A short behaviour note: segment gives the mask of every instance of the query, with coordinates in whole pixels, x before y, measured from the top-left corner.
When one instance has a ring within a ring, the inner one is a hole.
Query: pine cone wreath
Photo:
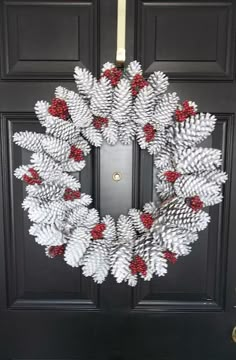
[[[22,165],[15,170],[15,176],[24,182],[27,195],[22,204],[23,209],[28,212],[28,217],[33,223],[29,230],[30,235],[34,236],[37,243],[45,247],[45,254],[52,259],[58,257],[64,259],[67,264],[73,267],[82,267],[82,271],[85,276],[91,276],[96,283],[103,283],[110,270],[118,283],[125,281],[131,286],[135,286],[140,278],[148,282],[155,276],[165,276],[169,268],[178,262],[178,257],[189,255],[193,243],[198,240],[198,232],[206,228],[211,218],[203,208],[222,202],[222,187],[227,179],[227,174],[222,171],[222,155],[219,149],[204,148],[198,145],[208,137],[215,128],[216,120],[215,116],[208,113],[198,113],[197,105],[192,100],[185,100],[180,103],[177,93],[168,93],[168,77],[160,71],[155,72],[146,79],[138,62],[133,60],[123,71],[109,61],[103,65],[99,79],[95,78],[88,70],[76,67],[74,77],[78,92],[72,91],[60,86],[56,88],[54,96],[50,102],[38,101],[35,106],[35,113],[45,133],[38,133],[27,131],[14,134],[13,141],[18,145],[33,153],[28,164]],[[85,167],[88,156],[93,146],[100,147],[104,141],[113,147],[120,141],[124,146],[135,141],[154,158],[157,199],[153,202],[144,204],[143,209],[130,209],[127,215],[120,215],[116,223],[109,214],[101,218],[98,211],[91,207],[92,197],[82,191],[78,175]]]

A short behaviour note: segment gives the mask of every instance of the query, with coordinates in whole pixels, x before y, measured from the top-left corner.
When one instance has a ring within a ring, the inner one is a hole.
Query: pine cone
[[[166,92],[168,85],[169,85],[168,78],[163,72],[159,71],[157,72],[155,72],[149,76],[148,81],[150,85],[151,85],[155,92],[155,96],[157,97],[162,94]]]
[[[221,184],[226,182],[228,178],[228,175],[226,173],[219,170],[207,171],[207,170],[200,173],[201,177],[203,177],[209,182],[213,182],[217,184],[217,185],[221,185]]]
[[[79,131],[73,124],[69,122],[52,116],[48,116],[44,123],[44,125],[42,125],[46,127],[46,133],[60,139],[67,141],[71,144],[77,141],[80,132]]]
[[[205,202],[205,197],[206,197],[211,194],[218,194],[220,191],[220,187],[214,183],[212,182],[208,182],[203,178],[199,176],[189,175],[185,175],[180,177],[175,181],[174,185],[174,189],[177,196],[181,198],[181,197],[185,199],[185,198],[190,197],[197,195],[200,197],[203,202]]]
[[[46,137],[48,138],[43,139],[42,144],[44,151],[56,160],[59,161],[66,161],[69,157],[71,149],[70,145],[66,142],[62,140],[51,137]]]
[[[85,128],[91,124],[93,118],[92,113],[89,107],[85,101],[76,93],[69,91],[66,100],[68,107],[70,115],[74,124],[77,128]]]
[[[132,80],[135,75],[140,74],[140,75],[142,74],[142,70],[141,66],[139,62],[135,60],[136,61],[131,62],[128,66],[126,71],[126,75],[128,78],[128,79]]]
[[[58,180],[62,174],[62,169],[61,165],[57,163],[51,158],[47,155],[42,153],[33,153],[31,157],[31,161],[32,165],[39,173],[40,177],[48,181]]]
[[[97,146],[95,147],[100,147],[102,145],[102,141],[103,141],[101,132],[91,125],[92,126],[82,129],[82,134],[91,144],[92,145]]]
[[[88,70],[79,68],[80,67],[76,66],[74,72],[74,77],[77,87],[80,96],[81,96],[85,99],[90,99],[92,92],[93,87],[96,80]]]
[[[197,241],[198,237],[197,233],[188,231],[188,230],[183,229],[175,227],[166,227],[164,231],[160,234],[160,237],[159,244],[168,250],[180,256],[184,256],[189,254],[191,250],[190,244],[196,241]]]
[[[41,201],[57,200],[61,198],[62,198],[64,192],[64,188],[61,187],[53,183],[44,183],[40,185],[34,184],[36,185],[31,185],[27,186],[26,190],[29,195],[33,197],[38,197]]]
[[[84,223],[88,214],[89,209],[87,207],[83,206],[79,207],[77,207],[73,209],[67,213],[67,217],[66,222],[70,225],[75,227],[76,226],[78,227],[84,225]]]
[[[35,236],[35,241],[39,244],[45,246],[55,246],[64,244],[66,241],[64,234],[53,224],[35,224],[30,227],[29,232],[31,235]]]
[[[221,151],[216,149],[197,147],[199,148],[183,148],[177,149],[177,152],[175,154],[176,170],[183,174],[199,173],[205,170],[214,170],[222,164],[221,155]]]
[[[135,114],[134,118],[133,118],[135,122],[143,126],[149,122],[153,120],[154,106],[154,93],[153,89],[150,85],[142,88],[139,92],[135,100],[134,105],[134,110]]]
[[[120,124],[119,127],[119,139],[122,144],[127,145],[131,144],[132,142],[135,138],[136,128],[135,124],[131,121],[126,122],[128,123]]]
[[[120,215],[117,222],[117,233],[118,241],[124,243],[132,242],[135,238],[136,237],[136,233],[130,218],[124,215]]]
[[[73,267],[77,267],[81,265],[82,264],[82,260],[85,253],[91,242],[91,238],[90,234],[88,230],[82,227],[78,227],[73,231],[71,235],[69,235],[67,239],[68,243],[65,250],[64,257],[67,264]]]
[[[111,109],[112,97],[112,87],[109,80],[104,77],[102,77],[98,83],[96,83],[94,87],[92,92],[91,103],[91,109],[93,113],[95,116],[108,117],[110,113]]]
[[[114,91],[113,101],[112,112],[112,118],[119,123],[125,123],[129,121],[130,117],[132,102],[132,96],[130,88],[130,82],[126,79],[121,79]]]
[[[85,160],[79,161],[79,162],[72,160],[74,159],[70,159],[62,163],[62,165],[63,171],[70,172],[75,172],[83,170],[83,169],[86,165],[86,164]]]
[[[100,284],[101,283],[103,282],[108,274],[110,265],[109,258],[109,254],[106,242],[106,240],[98,240],[100,241],[96,241],[92,242],[85,255],[83,261],[83,274],[86,276],[93,276],[94,281]]]
[[[34,108],[35,112],[36,115],[42,126],[43,126],[45,121],[46,121],[48,114],[49,116],[48,109],[50,105],[48,102],[44,101],[37,101]]]
[[[60,201],[53,201],[51,202],[47,202],[33,208],[29,208],[29,218],[32,222],[46,224],[51,224],[55,223],[56,225],[61,224],[61,223],[64,219],[65,215],[65,208],[62,202]]]
[[[42,142],[46,137],[44,134],[42,134],[34,132],[25,131],[23,132],[19,132],[14,134],[13,136],[13,140],[17,145],[30,151],[37,152],[41,152],[43,151]]]
[[[109,215],[107,215],[102,218],[101,223],[104,223],[106,227],[104,231],[103,230],[103,235],[104,239],[110,241],[110,242],[114,242],[116,239],[116,227],[114,219]]]
[[[102,134],[104,138],[109,145],[114,145],[117,143],[118,139],[118,125],[113,120],[109,119],[108,124],[107,126],[102,127]]]
[[[204,230],[207,226],[210,220],[209,216],[206,212],[199,210],[201,211],[196,212],[186,205],[185,202],[178,199],[174,199],[165,205],[161,207],[159,212],[160,216],[157,221],[160,224],[167,224],[175,225],[194,232],[197,231]]]
[[[176,146],[193,146],[201,142],[209,136],[214,129],[216,121],[216,119],[214,115],[200,113],[194,116],[190,117],[183,122],[176,122],[174,126],[170,130],[170,136],[169,140]]]
[[[159,126],[160,128],[164,126],[166,126],[172,123],[173,122],[173,118],[174,112],[176,109],[179,99],[175,92],[171,94],[165,94],[162,99],[160,103],[156,106],[154,117],[154,118],[156,122]]]

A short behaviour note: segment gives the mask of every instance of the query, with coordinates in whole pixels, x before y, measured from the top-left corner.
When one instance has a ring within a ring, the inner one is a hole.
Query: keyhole
[[[121,178],[121,173],[117,172],[114,172],[112,176],[113,180],[116,182],[120,181],[122,177]]]

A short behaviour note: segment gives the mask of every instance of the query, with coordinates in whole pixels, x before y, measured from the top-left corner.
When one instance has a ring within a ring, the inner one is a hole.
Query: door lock
[[[122,177],[120,172],[117,172],[117,171],[112,174],[112,179],[116,182],[120,181]]]

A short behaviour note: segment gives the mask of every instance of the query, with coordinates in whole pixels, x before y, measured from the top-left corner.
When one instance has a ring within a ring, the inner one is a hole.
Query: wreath
[[[192,244],[198,239],[198,232],[206,228],[210,220],[209,214],[202,208],[222,202],[222,185],[227,179],[227,175],[219,169],[222,163],[220,150],[198,146],[215,129],[216,117],[208,113],[198,113],[196,103],[186,100],[180,105],[177,93],[167,93],[168,77],[160,71],[152,73],[147,80],[143,77],[141,66],[137,61],[132,61],[123,72],[112,63],[105,63],[98,81],[88,70],[76,67],[74,77],[79,92],[70,91],[60,86],[55,89],[55,97],[50,104],[45,101],[38,101],[35,106],[35,111],[40,123],[45,129],[45,134],[27,131],[14,133],[14,142],[24,148],[33,152],[29,165],[23,165],[15,170],[15,176],[25,182],[27,195],[22,204],[32,222],[29,233],[34,236],[37,243],[45,247],[47,256],[51,258],[62,255],[67,264],[73,267],[81,266],[84,276],[92,276],[95,282],[102,283],[110,271],[119,283],[123,281],[135,287],[139,276],[145,280],[149,280],[155,275],[162,276],[167,273],[168,262],[175,263],[179,257],[190,254]],[[93,146],[100,147],[104,141],[113,146],[119,141],[124,145],[129,144],[136,139],[141,149],[146,149],[153,156],[157,174],[156,190],[159,200],[145,204],[142,211],[138,209],[130,209],[127,215],[120,215],[116,223],[109,214],[100,219],[98,211],[90,206],[92,202],[91,196],[82,192],[77,172],[82,171],[86,164],[86,157]]]

